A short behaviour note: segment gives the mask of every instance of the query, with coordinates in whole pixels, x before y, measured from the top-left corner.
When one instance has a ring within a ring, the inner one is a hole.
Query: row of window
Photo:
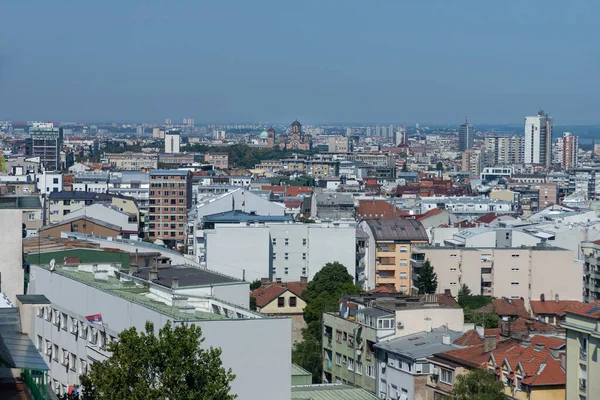
[[[163,192],[161,191],[150,191],[149,194],[151,196],[159,196],[163,195],[168,196],[170,195],[175,196],[185,196],[185,192],[183,191],[169,191],[167,190]]]
[[[183,228],[185,224],[177,224],[173,223],[169,224],[170,223],[165,223],[164,222],[163,227],[166,228],[176,229],[176,225],[178,225],[179,228]],[[150,223],[149,225],[149,229],[161,228],[160,227],[160,223],[154,224],[155,223]]]
[[[165,205],[171,205],[182,204],[186,203],[184,198],[180,198],[178,199],[162,199],[162,204]],[[161,199],[149,199],[149,204],[153,205],[157,204],[161,205]]]
[[[289,307],[296,307],[297,305],[297,297],[293,296],[290,296],[288,301]],[[281,308],[285,307],[285,297],[278,297],[278,307]]]
[[[302,267],[302,276],[306,276],[307,272],[307,268],[306,267]],[[272,268],[272,274],[275,275],[277,274],[277,268],[278,267],[274,266]],[[287,275],[289,274],[289,267],[284,267],[284,274]]]
[[[272,241],[272,245],[275,246],[277,245],[277,238],[273,238]],[[289,245],[289,238],[285,238],[284,241],[284,245],[287,246]],[[302,240],[302,245],[305,246],[307,245],[307,240],[308,239],[304,238]]]
[[[277,259],[277,253],[273,252],[272,255],[272,259],[275,260]],[[289,260],[289,253],[284,253],[284,258],[285,260]],[[307,255],[306,253],[302,253],[302,260],[306,260],[307,259]]]
[[[185,208],[184,207],[180,208],[172,207],[171,208],[165,207],[161,209],[160,207],[150,207],[149,210],[150,213],[160,213],[161,211],[165,213],[172,212],[176,212],[183,213],[185,212]]]
[[[108,335],[104,332],[100,332],[94,324],[88,324],[81,322],[77,319],[50,307],[40,307],[37,311],[37,316],[51,322],[61,330],[68,331],[72,334],[82,339],[88,340],[91,344],[97,344],[103,347],[115,338]],[[37,343],[39,344],[38,348],[41,348],[41,343]]]
[[[335,362],[337,366],[347,365],[348,370],[354,372],[359,375],[363,375],[363,362],[356,360],[356,361],[352,358],[348,357],[345,355],[342,356],[340,353],[335,353]],[[375,369],[372,365],[367,365],[366,372],[367,376],[375,378]],[[337,376],[335,380],[339,379]]]
[[[166,215],[162,215],[162,220],[168,221],[169,220],[174,221],[177,219],[182,220],[186,219],[184,215],[177,215],[179,216],[173,215],[169,215],[171,216]],[[153,221],[157,220],[159,221],[161,220],[160,216],[150,215],[149,217],[149,221]]]

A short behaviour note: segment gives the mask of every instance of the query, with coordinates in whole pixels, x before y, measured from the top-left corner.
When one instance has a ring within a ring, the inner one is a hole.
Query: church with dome
[[[296,120],[291,125],[291,126],[287,132],[277,136],[275,131],[272,127],[266,131],[261,132],[259,136],[259,143],[264,146],[271,148],[278,147],[282,150],[311,150],[312,146],[312,136],[309,134],[305,134],[302,130],[302,125]]]
[[[296,119],[291,125],[290,129],[286,133],[279,135],[278,139],[277,144],[281,150],[303,150],[307,151],[311,150],[312,144],[312,136],[309,134],[305,134],[302,130],[302,126]],[[275,133],[273,129],[273,134]]]

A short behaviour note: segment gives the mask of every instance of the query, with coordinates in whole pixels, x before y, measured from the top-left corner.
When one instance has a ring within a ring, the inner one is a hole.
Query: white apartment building
[[[514,204],[510,202],[506,201],[481,197],[468,197],[432,197],[422,198],[419,203],[420,207],[420,213],[423,214],[430,210],[441,208],[445,209],[452,213],[464,216],[480,216],[490,212],[503,213],[514,213]]]
[[[171,154],[174,153],[180,153],[180,149],[181,139],[180,132],[176,130],[172,130],[165,132],[165,138],[164,136],[165,144],[165,153]]]
[[[466,284],[473,293],[498,297],[523,298],[528,305],[530,299],[539,299],[542,293],[548,298],[553,298],[557,295],[564,300],[582,300],[583,288],[582,278],[583,274],[583,264],[575,259],[574,251],[549,246],[523,247],[509,248],[485,248],[425,247],[415,248],[412,255],[413,273],[416,276],[423,261],[429,260],[435,270],[438,280],[438,292],[442,293],[449,288],[453,296],[457,296],[462,284]]]
[[[536,116],[529,116],[525,118],[525,132],[524,155],[524,160],[525,164],[551,165],[551,155],[553,122],[552,117],[540,110]]]
[[[250,281],[267,277],[273,280],[298,281],[305,277],[310,281],[314,276],[327,263],[337,261],[344,265],[351,276],[355,277],[355,234],[356,224],[352,222],[329,222],[309,224],[282,222],[248,223],[243,222],[236,224],[215,224],[213,229],[204,229],[206,252],[206,264],[209,269],[231,276]]]
[[[190,267],[171,267],[172,271],[119,271],[120,265],[102,264],[83,264],[76,262],[57,266],[53,273],[45,265],[32,265],[31,294],[43,294],[51,304],[39,305],[31,315],[31,338],[49,365],[51,384],[57,394],[65,394],[69,386],[79,384],[79,374],[85,373],[94,363],[104,360],[111,355],[106,351],[106,345],[117,338],[121,331],[134,327],[143,332],[146,321],[152,321],[157,332],[168,320],[174,324],[196,324],[201,327],[204,340],[202,347],[214,346],[222,350],[221,359],[225,368],[231,368],[236,375],[231,392],[239,395],[240,399],[264,399],[265,387],[269,388],[269,397],[290,399],[291,373],[291,350],[290,346],[291,320],[265,317],[235,303],[248,302],[248,284],[202,270],[192,273]],[[101,318],[101,323],[90,322],[86,317],[96,315]]]
[[[73,191],[83,192],[100,193],[107,193],[109,185],[109,180],[110,176],[109,173],[101,172],[82,172],[84,173],[75,174],[73,178]]]
[[[35,179],[36,179],[37,189],[42,195],[48,195],[53,192],[59,192],[63,190],[63,175],[60,173],[51,173],[44,171],[42,173],[37,175]]]
[[[149,205],[149,190],[150,186],[149,181],[149,172],[133,171],[122,171],[124,172],[113,173],[111,174],[108,186],[108,193],[112,193],[124,196],[131,197],[135,199],[141,211],[147,212]]]

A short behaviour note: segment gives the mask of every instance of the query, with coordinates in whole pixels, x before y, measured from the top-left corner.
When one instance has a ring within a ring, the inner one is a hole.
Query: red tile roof
[[[483,337],[479,336],[476,329],[473,329],[465,332],[465,334],[454,341],[453,344],[465,347],[469,346],[473,346],[483,344]],[[495,328],[491,329],[484,329],[484,336],[496,336],[497,340],[501,339],[500,335],[501,329],[499,328]]]
[[[531,308],[533,313],[539,315],[550,315],[561,316],[565,315],[565,310],[575,305],[582,304],[582,302],[574,300],[545,301],[535,300],[530,301]]]
[[[285,189],[285,192],[286,196],[292,197],[296,197],[300,195],[308,195],[312,194],[313,190],[311,187],[305,186],[290,186]]]
[[[288,208],[296,208],[301,206],[303,202],[300,200],[292,200],[288,201],[284,201],[283,204]]]
[[[496,349],[490,352],[485,352],[483,343],[478,345],[437,354],[436,357],[462,362],[465,365],[475,365],[483,369],[488,369],[488,363],[491,359],[496,368],[496,374],[501,373],[502,366],[506,364],[511,371],[519,371],[523,377],[522,383],[532,386],[540,386],[555,385],[562,386],[566,384],[566,378],[565,371],[562,367],[560,358],[556,359],[551,354],[550,349],[564,349],[565,343],[564,339],[542,336],[533,336],[526,342],[510,339],[503,340],[497,343]]]
[[[565,309],[566,313],[570,313],[578,315],[597,320],[600,319],[600,300],[592,303],[585,303],[575,304],[570,307],[566,311]]]
[[[256,298],[256,303],[257,307],[264,307],[280,296],[288,290],[298,297],[302,298],[302,293],[307,289],[307,282],[273,282],[264,285],[257,289],[251,292],[250,296]]]
[[[557,327],[553,325],[530,318],[525,318],[519,317],[513,321],[503,322],[504,330],[508,333],[509,330],[512,333],[523,333],[527,334],[534,333],[554,333],[557,331]]]
[[[395,289],[393,285],[391,286],[385,285],[381,285],[367,292],[370,293],[395,293]]]
[[[285,187],[283,186],[264,185],[263,185],[262,185],[261,189],[264,190],[266,190],[278,193],[285,193]]]
[[[478,218],[475,222],[488,224],[492,222],[498,218],[507,214],[495,213],[491,212],[491,213],[484,214],[484,215]]]
[[[393,219],[399,216],[408,215],[407,213],[401,210],[394,210],[394,206],[385,200],[377,199],[370,200],[360,200],[358,208],[356,213],[358,218],[363,219],[375,219],[379,218],[386,219]]]
[[[416,219],[420,221],[421,221],[430,217],[443,213],[443,210],[439,208],[435,208],[430,210],[429,210],[423,214],[419,215]]]
[[[493,300],[493,303],[496,314],[500,316],[518,316],[526,318],[529,318],[530,316],[526,309],[523,299],[513,299],[499,298]]]

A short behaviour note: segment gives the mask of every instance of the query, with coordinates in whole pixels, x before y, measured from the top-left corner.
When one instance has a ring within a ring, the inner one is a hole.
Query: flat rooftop
[[[380,398],[362,388],[343,384],[319,384],[317,385],[308,385],[292,386],[291,395],[291,400],[337,400],[341,399],[348,400],[376,400]]]
[[[70,268],[66,269],[61,265],[57,264],[53,273],[72,279],[80,283],[97,289],[114,296],[119,297],[131,302],[158,312],[176,320],[187,321],[212,320],[222,320],[229,319],[224,315],[194,310],[194,312],[183,312],[179,308],[154,300],[148,296],[150,292],[148,287],[144,286],[137,286],[132,282],[123,282],[114,275],[109,273],[108,280],[103,280],[95,279],[93,273],[75,270]],[[35,266],[49,270],[49,266],[44,264]]]
[[[4,196],[0,197],[0,209],[40,209],[42,208],[40,200],[38,196],[34,195],[35,196]],[[25,183],[30,183],[28,182],[22,182]]]
[[[241,283],[241,281],[236,279],[207,270],[181,265],[164,268],[158,268],[158,279],[153,282],[167,287],[171,287],[173,278],[177,278],[180,287],[202,286],[226,284],[233,283]],[[148,279],[151,268],[141,268],[134,276],[147,280]]]

